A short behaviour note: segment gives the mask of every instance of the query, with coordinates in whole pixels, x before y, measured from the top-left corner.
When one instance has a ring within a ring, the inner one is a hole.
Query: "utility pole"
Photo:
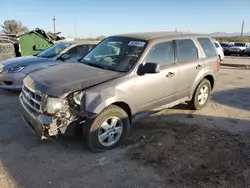
[[[75,32],[75,39],[77,35],[76,28],[76,23],[74,24]]]
[[[56,32],[56,27],[55,22],[56,20],[54,15],[53,17],[52,21],[53,19],[53,23],[54,35]]]
[[[241,35],[242,37],[244,33],[244,19],[242,22]]]

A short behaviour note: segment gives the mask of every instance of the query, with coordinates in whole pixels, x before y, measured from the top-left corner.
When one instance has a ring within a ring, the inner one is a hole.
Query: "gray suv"
[[[102,151],[111,149],[119,145],[127,137],[131,125],[139,119],[163,109],[172,107],[181,103],[187,103],[193,109],[197,110],[203,108],[207,103],[211,92],[214,87],[216,76],[220,67],[220,62],[214,44],[209,36],[197,34],[186,34],[175,32],[154,32],[150,33],[142,33],[119,35],[108,37],[101,42],[77,63],[69,64],[63,64],[38,71],[26,76],[23,83],[22,93],[20,95],[21,113],[25,122],[41,139],[48,138],[61,134],[67,134],[75,130],[80,131],[86,140],[87,145],[91,151]]]

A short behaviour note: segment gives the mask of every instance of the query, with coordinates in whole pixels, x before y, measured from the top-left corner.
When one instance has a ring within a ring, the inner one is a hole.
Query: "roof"
[[[72,45],[77,44],[97,44],[101,41],[57,41],[57,43],[63,43]]]
[[[69,41],[69,43],[74,44],[97,44],[101,41],[95,41],[87,40],[85,41]]]
[[[117,36],[126,37],[149,41],[150,40],[154,40],[162,38],[167,38],[183,36],[188,36],[201,35],[208,36],[203,34],[187,33],[183,32],[167,31],[163,31],[161,32],[152,32],[136,33],[124,34],[118,35],[114,35]]]

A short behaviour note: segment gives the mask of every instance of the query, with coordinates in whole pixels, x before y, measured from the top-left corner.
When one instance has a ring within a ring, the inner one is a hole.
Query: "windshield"
[[[80,62],[84,63],[88,65],[110,70],[121,72],[126,72],[128,71],[135,65],[146,46],[146,42],[145,41],[128,38],[122,37],[111,37],[105,39],[84,57]]]
[[[67,43],[58,43],[48,48],[37,55],[37,57],[50,58],[54,57],[64,50],[65,49],[71,45]]]
[[[244,43],[235,43],[234,46],[243,47],[245,47],[246,44]]]

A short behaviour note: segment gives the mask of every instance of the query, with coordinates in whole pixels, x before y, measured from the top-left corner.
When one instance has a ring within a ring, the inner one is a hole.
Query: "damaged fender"
[[[106,107],[112,104],[117,102],[121,102],[126,101],[123,97],[116,97],[118,96],[122,96],[121,93],[125,94],[124,93],[124,91],[114,90],[109,90],[109,91],[102,93],[97,92],[93,92],[89,91],[85,92],[81,102],[81,114],[84,114],[85,117],[92,118],[103,111]],[[132,113],[132,107],[130,104],[126,103],[130,108],[130,109]]]

